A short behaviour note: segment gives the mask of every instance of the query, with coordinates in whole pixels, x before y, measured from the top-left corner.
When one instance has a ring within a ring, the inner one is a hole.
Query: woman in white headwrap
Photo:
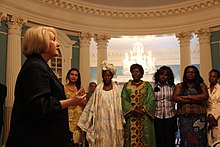
[[[109,64],[104,60],[101,66],[102,72],[102,77],[103,81],[98,85],[95,91],[86,106],[79,120],[78,125],[82,130],[86,132],[86,137],[89,143],[90,147],[123,147],[123,126],[124,120],[122,112],[120,92],[118,87],[116,83],[111,80],[116,72],[113,64]]]

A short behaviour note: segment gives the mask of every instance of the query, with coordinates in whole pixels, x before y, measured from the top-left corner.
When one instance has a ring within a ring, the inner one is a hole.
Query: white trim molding
[[[23,18],[33,22],[37,22],[40,24],[46,24],[53,27],[62,28],[69,30],[81,32],[89,32],[93,34],[129,35],[144,35],[167,34],[183,31],[193,31],[199,28],[209,28],[218,26],[220,23],[220,0],[189,0],[179,3],[171,5],[147,7],[148,8],[133,8],[109,7],[97,5],[88,2],[76,0],[27,0],[5,0],[0,2],[1,10],[7,13],[18,14]]]

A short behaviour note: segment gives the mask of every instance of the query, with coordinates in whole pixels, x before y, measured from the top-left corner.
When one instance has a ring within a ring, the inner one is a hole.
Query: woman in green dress
[[[129,80],[124,86],[122,90],[121,97],[122,95],[122,106],[123,112],[126,122],[124,126],[124,145],[125,147],[129,147],[133,146],[138,147],[146,146],[151,147],[156,147],[155,135],[154,128],[154,121],[155,101],[155,97],[154,92],[150,83],[145,81],[142,81],[141,78],[143,77],[144,71],[142,66],[138,64],[134,64],[130,67],[130,71],[132,75],[133,80]]]

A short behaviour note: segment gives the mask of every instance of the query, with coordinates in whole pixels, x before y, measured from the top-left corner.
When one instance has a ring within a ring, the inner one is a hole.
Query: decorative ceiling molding
[[[51,7],[53,7],[61,9],[65,9],[69,11],[73,11],[73,12],[82,14],[89,15],[104,17],[123,18],[132,19],[154,17],[162,17],[180,15],[191,13],[218,6],[220,5],[220,0],[199,0],[193,1],[193,4],[191,1],[187,1],[181,5],[170,5],[173,7],[163,7],[133,8],[120,9],[115,7],[95,7],[95,5],[85,5],[88,3],[82,2],[77,2],[79,3],[73,1],[57,0],[29,0],[32,1],[41,3],[44,5],[48,5]]]
[[[220,31],[220,25],[218,26],[217,26],[210,28],[210,30],[211,32]]]
[[[28,20],[28,23],[41,24],[58,28],[74,33],[87,32],[94,34],[110,34],[115,36],[124,35],[157,35],[175,33],[183,31],[193,31],[199,28],[212,28],[220,25],[220,16],[219,12],[220,8],[220,0],[187,0],[180,3],[169,5],[164,5],[142,8],[132,7],[134,8],[102,6],[93,4],[80,0],[10,0],[0,1],[1,11],[9,14],[16,15]]]

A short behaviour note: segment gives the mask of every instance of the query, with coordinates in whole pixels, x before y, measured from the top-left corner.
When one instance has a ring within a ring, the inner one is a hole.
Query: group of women
[[[151,83],[141,80],[144,74],[142,66],[138,64],[133,64],[130,68],[132,79],[125,83],[121,92],[116,83],[111,80],[116,72],[114,65],[104,61],[101,66],[103,81],[96,88],[90,99],[87,102],[85,91],[81,86],[81,80],[79,70],[74,68],[70,69],[67,75],[68,83],[64,86],[60,82],[47,63],[51,59],[59,54],[58,50],[60,46],[57,40],[57,34],[55,28],[39,26],[41,27],[32,27],[25,32],[23,41],[22,52],[27,58],[18,75],[15,88],[15,98],[12,113],[10,130],[6,144],[6,147],[14,147],[18,146],[29,147],[71,147],[81,144],[86,133],[86,139],[90,147],[140,147],[144,146],[153,147],[174,147],[177,128],[180,129],[180,147],[208,147],[208,141],[212,143],[220,139],[220,132],[218,127],[220,114],[219,106],[220,102],[220,93],[218,81],[220,76],[219,71],[215,70],[210,71],[209,76],[210,86],[207,88],[197,68],[190,65],[185,68],[182,82],[175,85],[173,71],[167,66],[162,66],[154,75],[155,83]],[[177,114],[175,107],[177,102]],[[177,127],[177,116],[179,126]],[[207,132],[209,136],[207,140]]]
[[[141,65],[137,64],[133,64],[130,68],[132,79],[125,83],[121,92],[121,96],[117,95],[118,91],[118,88],[115,82],[111,81],[115,72],[114,66],[103,61],[102,70],[103,83],[99,85],[97,90],[92,97],[92,99],[86,107],[86,109],[83,113],[78,124],[82,130],[88,133],[88,137],[90,146],[107,146],[111,147],[116,146],[123,146],[127,147],[131,146],[140,147],[145,146],[156,147],[175,147],[177,143],[176,140],[176,135],[179,127],[180,135],[180,147],[206,147],[212,144],[219,139],[218,124],[220,110],[217,108],[220,103],[220,95],[215,94],[217,92],[219,75],[218,70],[211,70],[209,74],[209,78],[211,90],[207,88],[197,68],[192,65],[186,67],[184,71],[183,82],[174,85],[174,75],[170,67],[166,66],[163,66],[158,69],[154,75],[154,83],[150,83],[140,79],[144,76],[144,71]],[[106,72],[109,73],[109,78],[106,79]],[[115,95],[110,92],[115,90]],[[118,142],[118,138],[124,141]],[[214,99],[213,95],[214,93],[216,98]],[[103,124],[103,120],[107,120]],[[206,127],[208,123],[210,127]],[[105,88],[106,86],[111,88]],[[106,101],[110,99],[112,101]],[[215,103],[215,107],[212,105]],[[207,114],[207,109],[209,110]]]

